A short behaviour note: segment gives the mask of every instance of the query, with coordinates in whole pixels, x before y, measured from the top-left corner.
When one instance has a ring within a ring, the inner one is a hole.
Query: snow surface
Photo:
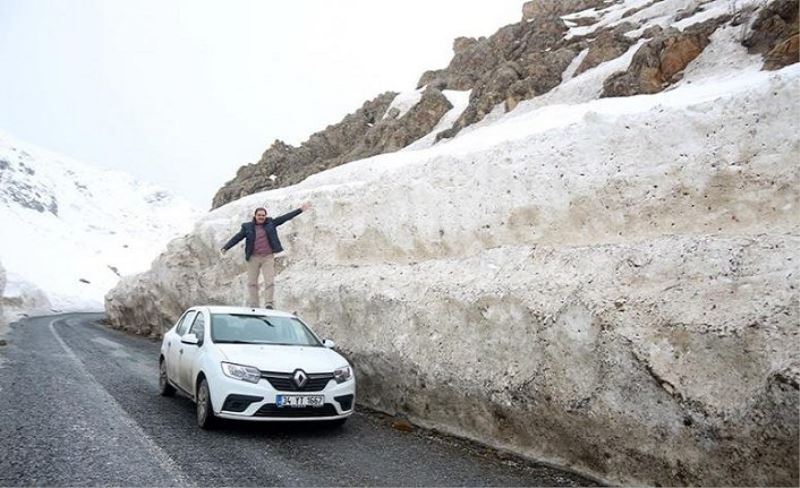
[[[735,13],[763,3],[763,0],[715,0],[702,2],[697,0],[663,0],[648,5],[651,0],[627,0],[601,10],[591,9],[561,17],[565,22],[579,18],[596,17],[598,21],[590,25],[570,27],[566,37],[568,39],[593,33],[601,28],[612,27],[628,22],[640,26],[624,35],[632,38],[639,38],[647,28],[658,25],[664,28],[669,27],[683,30],[690,26],[722,15]],[[699,7],[698,11],[694,15],[675,22],[674,17],[681,11],[692,11]],[[646,7],[628,16],[624,17],[625,13],[634,9]]]
[[[561,78],[562,82],[570,80],[574,75],[577,70],[585,58],[589,51],[587,47],[579,53],[571,62],[562,74]]]
[[[647,4],[651,0],[626,0],[623,2],[614,4],[604,9],[589,9],[575,13],[566,15],[561,17],[564,21],[569,21],[582,18],[594,17],[599,20],[591,25],[570,27],[565,39],[570,39],[574,37],[590,34],[601,28],[615,25],[623,19],[623,15],[628,11],[632,9],[639,8]],[[670,4],[686,4],[693,0],[671,0],[673,1],[661,2],[659,4],[669,3]],[[629,17],[623,20],[631,20]]]
[[[420,101],[424,90],[424,87],[413,91],[399,93],[394,99],[384,114],[383,119],[386,119],[388,115],[393,109],[397,109],[399,113],[396,117],[398,119],[405,115],[408,111]]]
[[[3,299],[9,309],[18,313],[39,313],[51,310],[102,310],[105,293],[118,283],[119,275],[134,274],[145,270],[170,239],[189,230],[201,214],[187,202],[155,186],[137,181],[125,173],[99,169],[69,158],[16,140],[10,135],[0,132],[0,228],[4,229],[0,245],[0,258],[9,275]]]

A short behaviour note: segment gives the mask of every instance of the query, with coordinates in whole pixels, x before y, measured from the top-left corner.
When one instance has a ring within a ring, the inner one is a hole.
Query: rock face
[[[727,15],[683,31],[672,29],[663,30],[654,38],[641,47],[636,53],[627,71],[615,74],[604,82],[603,97],[628,96],[657,93],[678,80],[685,67],[701,53],[709,43],[709,38],[719,25],[729,19]]]
[[[632,40],[619,30],[608,30],[603,32],[594,39],[589,48],[586,56],[578,67],[575,72],[576,76],[604,62],[617,58],[626,52],[632,43]]]
[[[800,74],[794,67],[768,73],[748,68],[748,77],[711,97],[721,68],[730,80],[739,68],[731,60],[751,61],[737,41],[701,53],[674,89],[626,104],[604,98],[563,108],[517,109],[517,114],[425,150],[395,152],[339,166],[281,190],[245,197],[204,217],[191,234],[172,242],[148,273],[126,279],[106,296],[107,314],[116,327],[157,336],[189,305],[244,303],[243,260],[238,248],[220,258],[216,250],[264,200],[275,214],[311,200],[315,208],[280,228],[287,252],[279,260],[276,294],[278,308],[297,312],[324,337],[332,337],[356,366],[361,404],[404,416],[414,422],[572,468],[617,484],[676,485],[797,485],[800,360],[798,348],[800,249],[800,145],[794,131]],[[721,51],[723,61],[706,57]]]
[[[800,55],[800,35],[796,33],[776,46],[766,55],[763,69],[768,70],[775,70],[797,62]]]
[[[423,91],[419,102],[410,108],[408,112],[398,117],[390,112],[387,118],[378,123],[373,129],[366,134],[363,144],[354,153],[368,156],[397,151],[429,133],[443,115],[449,111],[453,106],[440,90],[430,87]]]
[[[380,119],[384,115],[396,93],[387,92],[364,104],[359,110],[346,116],[342,121],[310,136],[301,146],[296,148],[277,140],[273,144],[262,156],[259,162],[240,167],[235,178],[224,185],[213,198],[213,209],[246,195],[265,190],[295,184],[309,175],[337,165],[366,155],[355,155],[350,160],[347,155],[355,150],[358,143]],[[271,178],[274,174],[278,179]]]
[[[461,37],[455,40],[453,46],[454,56],[447,68],[438,70],[425,71],[419,81],[417,87],[432,86],[440,89],[469,90],[476,84],[479,78],[485,74],[487,70],[493,68],[499,61],[498,57],[494,51],[495,45],[484,38],[478,39]]]
[[[594,8],[599,8],[608,5],[602,0],[533,0],[525,3],[522,8],[523,20],[528,21],[544,18],[554,18],[563,15]]]
[[[297,149],[278,140],[264,154],[259,162],[240,168],[235,178],[227,183],[216,194],[213,201],[214,208],[255,192],[292,185],[301,181],[310,175],[348,162],[377,154],[397,151],[430,132],[440,119],[452,106],[445,96],[436,88],[429,88],[423,92],[420,101],[398,119],[386,113],[397,93],[388,92],[365,104],[356,112],[345,117],[343,121],[313,135]]]
[[[559,84],[563,72],[583,45],[579,41],[569,42],[565,40],[566,26],[556,15],[548,14],[533,17],[529,20],[506,26],[487,39],[477,40],[461,51],[456,51],[453,59],[446,69],[433,72],[426,72],[419,81],[418,86],[430,85],[450,89],[471,89],[470,103],[451,128],[441,132],[437,139],[452,137],[465,127],[478,122],[499,104],[504,103],[507,110],[513,109],[518,102],[546,92]]]
[[[765,56],[764,69],[773,70],[799,61],[798,56],[798,11],[800,7],[798,0],[774,0],[763,9],[759,13],[743,43],[748,49],[750,53],[758,53]]]

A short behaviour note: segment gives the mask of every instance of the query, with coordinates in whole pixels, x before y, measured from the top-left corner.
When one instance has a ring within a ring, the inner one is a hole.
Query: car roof
[[[296,317],[296,315],[288,312],[271,309],[244,307],[224,306],[194,306],[188,310],[197,310],[202,308],[207,309],[209,313],[216,314],[228,314],[247,315],[262,316],[285,317]]]

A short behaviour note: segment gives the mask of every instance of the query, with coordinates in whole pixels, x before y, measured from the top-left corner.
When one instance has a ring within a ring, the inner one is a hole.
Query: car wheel
[[[161,359],[159,366],[159,386],[160,394],[167,397],[174,396],[176,392],[175,388],[170,384],[168,379],[165,360]]]
[[[198,388],[196,405],[197,417],[197,424],[203,429],[210,429],[215,426],[216,420],[211,403],[208,384],[205,377],[201,382]]]

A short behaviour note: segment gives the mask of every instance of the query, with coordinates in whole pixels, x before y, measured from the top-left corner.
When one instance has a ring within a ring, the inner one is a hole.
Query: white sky
[[[381,92],[411,90],[424,70],[445,67],[452,55],[452,40],[458,36],[492,35],[500,26],[520,20],[523,0],[403,0],[284,0],[187,1],[147,0],[0,0],[0,128],[19,139],[101,166],[124,170],[141,179],[151,181],[188,198],[201,209],[209,208],[213,194],[242,164],[255,162],[276,138],[297,145],[314,132],[336,122]]]

